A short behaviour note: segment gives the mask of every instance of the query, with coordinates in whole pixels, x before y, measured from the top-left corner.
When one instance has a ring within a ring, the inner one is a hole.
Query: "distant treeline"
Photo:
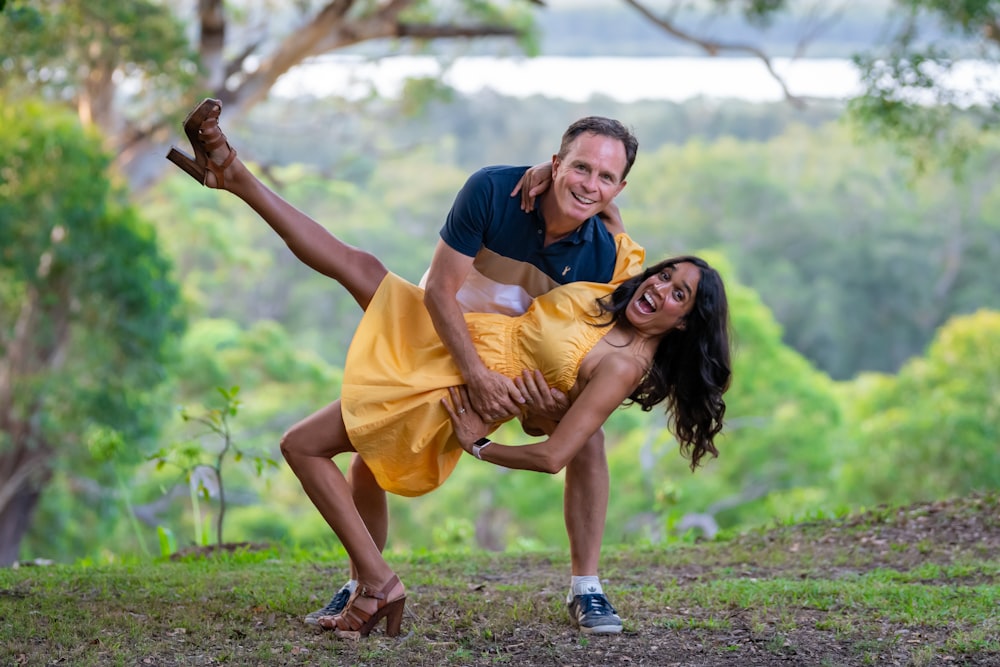
[[[921,353],[939,326],[952,315],[1000,305],[990,269],[998,243],[994,216],[979,193],[995,177],[988,153],[972,163],[962,183],[945,170],[918,176],[911,162],[889,145],[864,138],[843,121],[843,107],[836,102],[813,103],[801,110],[785,103],[754,104],[740,101],[694,100],[684,103],[656,102],[622,103],[601,97],[582,104],[540,97],[517,99],[486,93],[430,103],[422,114],[402,116],[387,102],[382,114],[341,114],[329,100],[272,101],[258,109],[234,135],[259,160],[271,165],[306,164],[331,178],[350,182],[377,199],[386,173],[402,169],[413,175],[392,190],[419,193],[421,203],[381,211],[412,235],[402,246],[411,250],[399,262],[417,278],[430,255],[416,257],[411,249],[432,243],[463,178],[485,164],[532,164],[550,159],[567,124],[586,114],[616,117],[632,127],[640,140],[639,158],[619,201],[631,233],[652,248],[682,250],[721,249],[734,262],[741,280],[759,291],[785,328],[785,341],[834,378],[847,379],[864,370],[893,372],[906,360]],[[936,276],[935,298],[913,286],[916,275]],[[837,287],[847,266],[857,287],[849,291]],[[288,118],[314,119],[313,124],[288,127]]]

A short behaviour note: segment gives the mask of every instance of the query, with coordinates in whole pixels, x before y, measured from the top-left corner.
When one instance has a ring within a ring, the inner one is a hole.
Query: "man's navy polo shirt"
[[[468,282],[487,281],[508,290],[516,286],[523,290],[521,312],[532,299],[558,285],[576,281],[609,282],[613,275],[616,258],[616,245],[612,235],[598,216],[590,217],[574,232],[544,248],[545,226],[536,206],[534,211],[526,213],[520,209],[520,198],[509,195],[528,167],[492,166],[478,170],[470,177],[457,196],[440,234],[445,243],[460,253],[474,257],[473,274]],[[507,312],[509,308],[501,308],[498,312]]]

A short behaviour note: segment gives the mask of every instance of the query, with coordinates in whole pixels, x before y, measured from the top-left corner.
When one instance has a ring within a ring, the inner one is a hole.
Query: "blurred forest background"
[[[36,557],[78,563],[157,555],[194,543],[279,540],[302,549],[340,548],[281,460],[277,444],[284,428],[338,397],[343,358],[360,312],[340,288],[297,263],[273,232],[233,198],[201,188],[162,159],[170,142],[186,147],[179,126],[187,110],[206,95],[224,100],[223,126],[240,152],[281,194],[350,242],[373,251],[395,272],[416,281],[425,269],[451,201],[470,171],[487,164],[532,164],[549,159],[568,123],[594,113],[622,119],[640,137],[640,154],[619,202],[627,227],[652,258],[696,251],[726,270],[738,350],[720,456],[692,475],[659,414],[623,408],[606,427],[613,488],[605,543],[661,542],[762,524],[838,513],[868,505],[953,496],[1000,485],[1000,177],[996,87],[953,88],[947,75],[963,59],[996,65],[1000,15],[991,2],[602,1],[336,0],[332,2],[0,0],[0,565]],[[618,101],[602,94],[580,103],[547,96],[506,97],[492,91],[459,94],[438,77],[409,80],[399,96],[276,95],[270,90],[295,66],[336,52],[374,59],[400,54],[436,56],[444,67],[467,55],[573,57],[580,65],[566,76],[588,79],[587,57],[749,57],[768,69],[779,56],[852,58],[863,87],[853,100],[805,99],[786,87],[784,100],[765,103],[720,99]],[[496,549],[564,547],[561,477],[502,470],[467,459],[442,489],[421,499],[393,499],[389,550],[463,546]],[[515,426],[498,439],[528,441]],[[224,535],[218,532],[224,493]]]

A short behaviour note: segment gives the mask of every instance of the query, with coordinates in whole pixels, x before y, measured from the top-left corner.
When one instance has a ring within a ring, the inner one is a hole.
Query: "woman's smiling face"
[[[694,306],[698,286],[701,276],[701,270],[690,262],[681,262],[674,265],[666,266],[639,285],[627,309],[628,321],[636,330],[649,336],[658,336],[675,329],[684,329],[684,319]]]

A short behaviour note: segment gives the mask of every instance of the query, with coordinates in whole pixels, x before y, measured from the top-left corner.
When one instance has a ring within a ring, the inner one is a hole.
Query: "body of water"
[[[464,94],[490,89],[506,96],[544,95],[574,101],[585,101],[599,93],[624,102],[643,100],[682,101],[696,97],[735,98],[758,103],[783,99],[782,89],[760,60],[749,58],[576,58],[548,57],[526,58],[464,57],[446,66],[431,57],[411,56],[393,57],[372,61],[360,57],[337,55],[320,58],[295,68],[280,79],[272,93],[283,96],[335,94],[361,98],[373,88],[382,96],[395,97],[408,76],[435,76]],[[845,99],[860,91],[859,77],[853,63],[845,59],[773,59],[773,68],[785,81],[792,94],[802,97]],[[995,69],[974,62],[957,65],[951,78],[972,97],[987,90],[1000,95],[1000,77]]]

